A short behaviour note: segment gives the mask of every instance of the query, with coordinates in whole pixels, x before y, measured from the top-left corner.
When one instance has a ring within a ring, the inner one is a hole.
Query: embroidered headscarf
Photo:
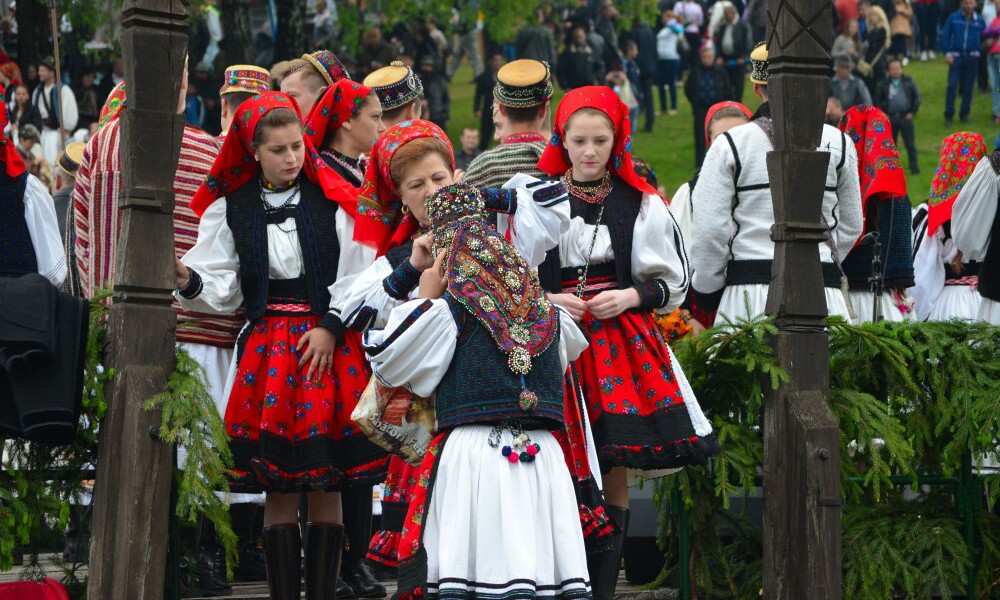
[[[321,97],[314,105],[306,119],[304,132],[317,150],[322,150],[327,137],[332,131],[339,128],[346,122],[359,113],[367,98],[372,92],[371,88],[347,79],[342,79],[327,88]]]
[[[604,86],[587,86],[572,90],[564,96],[558,107],[553,128],[553,134],[537,165],[540,170],[552,176],[560,176],[566,173],[571,167],[567,151],[564,145],[566,124],[572,115],[581,109],[593,108],[606,115],[612,122],[614,129],[614,143],[607,167],[614,174],[633,187],[646,194],[657,194],[656,189],[634,172],[631,150],[632,141],[629,110],[612,89]]]
[[[369,160],[357,207],[359,217],[355,227],[354,240],[376,248],[378,257],[384,255],[389,249],[402,243],[419,230],[419,222],[410,214],[404,214],[402,200],[397,187],[391,176],[391,162],[397,151],[411,141],[422,138],[437,138],[445,143],[452,158],[450,168],[454,170],[454,153],[450,140],[441,128],[429,121],[415,120],[402,122],[385,131],[376,143]]]
[[[102,107],[99,114],[99,129],[102,128],[119,117],[121,112],[126,108],[126,85],[123,80],[115,86],[109,94],[104,105]]]
[[[748,107],[738,102],[729,101],[725,101],[714,104],[710,107],[706,113],[704,130],[706,143],[710,143],[709,127],[716,113],[724,109],[730,108],[734,108],[738,110],[747,117],[748,121],[753,120],[753,114]]]
[[[284,108],[292,110],[301,121],[301,115],[297,103],[285,93],[270,91],[247,100],[239,106],[223,146],[210,171],[191,202],[191,208],[199,217],[217,199],[237,190],[261,174],[260,164],[254,160],[253,139],[258,123],[271,110]],[[336,177],[335,172],[319,155],[308,138],[304,137],[305,153],[302,171],[306,178],[321,188],[328,199],[335,201],[352,216],[357,216],[353,198],[344,198],[341,187],[342,178]]]
[[[12,141],[6,134],[0,133],[0,161],[3,162],[5,170],[7,176],[13,178],[19,177],[27,169],[15,146]],[[0,101],[0,132],[5,131],[10,123],[10,117],[6,103]],[[0,84],[0,98],[5,97],[5,89]]]
[[[512,244],[507,241],[488,223],[484,199],[478,190],[466,184],[456,184],[438,190],[427,202],[427,213],[434,231],[434,254],[445,251],[444,271],[447,278],[447,292],[485,327],[501,351],[507,355],[509,369],[522,377],[521,408],[530,412],[537,404],[537,395],[525,388],[523,378],[532,369],[532,359],[545,351],[553,340],[558,326],[556,310],[546,297],[535,272]]]
[[[869,200],[879,194],[891,197],[901,197],[906,195],[907,191],[906,181],[898,151],[892,136],[892,130],[888,117],[878,108],[871,106],[857,106],[849,109],[840,120],[838,128],[851,138],[857,150],[862,208],[862,214],[866,215]],[[856,245],[861,243],[860,237]]]
[[[987,150],[983,137],[977,133],[964,131],[951,134],[942,141],[939,162],[932,180],[928,204],[927,235],[932,236],[940,226],[951,219],[953,206],[957,196],[972,173],[979,160],[986,156]]]

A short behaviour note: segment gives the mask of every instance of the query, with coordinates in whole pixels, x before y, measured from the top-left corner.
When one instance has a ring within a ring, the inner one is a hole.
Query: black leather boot
[[[266,568],[262,546],[261,537],[263,510],[262,506],[250,503],[232,504],[229,509],[232,527],[237,536],[237,545],[239,560],[234,573],[235,580],[242,582],[266,581]]]
[[[612,539],[613,549],[605,552],[588,555],[588,567],[594,600],[613,600],[618,580],[625,539],[627,533],[630,510],[624,508],[608,505],[608,511],[621,527],[621,531],[614,534]]]
[[[341,577],[352,589],[356,598],[383,598],[387,596],[386,587],[375,578],[364,561],[372,534],[372,486],[346,488],[341,495],[348,545],[341,570]]]
[[[89,528],[90,506],[74,504],[70,506],[70,514],[65,537],[64,547],[62,555],[64,561],[68,563],[79,563],[88,561],[90,536]]]
[[[263,531],[265,559],[266,563],[268,587],[271,600],[299,600],[301,587],[301,552],[302,540],[298,523],[265,527]]]
[[[306,600],[336,600],[336,585],[343,551],[344,529],[343,525],[324,523],[308,523],[306,528],[307,534],[305,563],[306,567],[305,576],[305,582]]]

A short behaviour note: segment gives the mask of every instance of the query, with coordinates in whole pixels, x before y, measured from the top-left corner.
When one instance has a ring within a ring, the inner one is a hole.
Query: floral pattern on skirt
[[[385,481],[382,505],[381,529],[375,532],[370,542],[366,558],[369,563],[377,567],[393,570],[398,566],[398,551],[402,526],[410,501],[411,493],[419,478],[420,466],[413,466],[397,456],[392,456],[389,462],[388,473]]]

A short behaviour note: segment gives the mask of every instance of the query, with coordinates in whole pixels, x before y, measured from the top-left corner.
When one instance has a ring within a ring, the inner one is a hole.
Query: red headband
[[[753,114],[751,110],[741,103],[730,101],[725,101],[712,105],[706,113],[704,129],[705,133],[706,145],[711,143],[709,132],[709,127],[715,114],[721,110],[728,108],[735,108],[739,110],[746,116],[748,120],[753,120]]]

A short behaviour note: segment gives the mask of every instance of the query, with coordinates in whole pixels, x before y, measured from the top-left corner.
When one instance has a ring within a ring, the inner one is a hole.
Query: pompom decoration
[[[520,457],[519,453],[513,452],[507,456],[509,462],[513,464],[515,464],[519,462]]]
[[[504,446],[502,449],[502,454],[504,457],[508,457],[511,453],[513,449],[509,446]]]
[[[536,444],[532,444],[527,447],[526,452],[528,455],[533,457],[537,455],[540,451],[540,447]]]

